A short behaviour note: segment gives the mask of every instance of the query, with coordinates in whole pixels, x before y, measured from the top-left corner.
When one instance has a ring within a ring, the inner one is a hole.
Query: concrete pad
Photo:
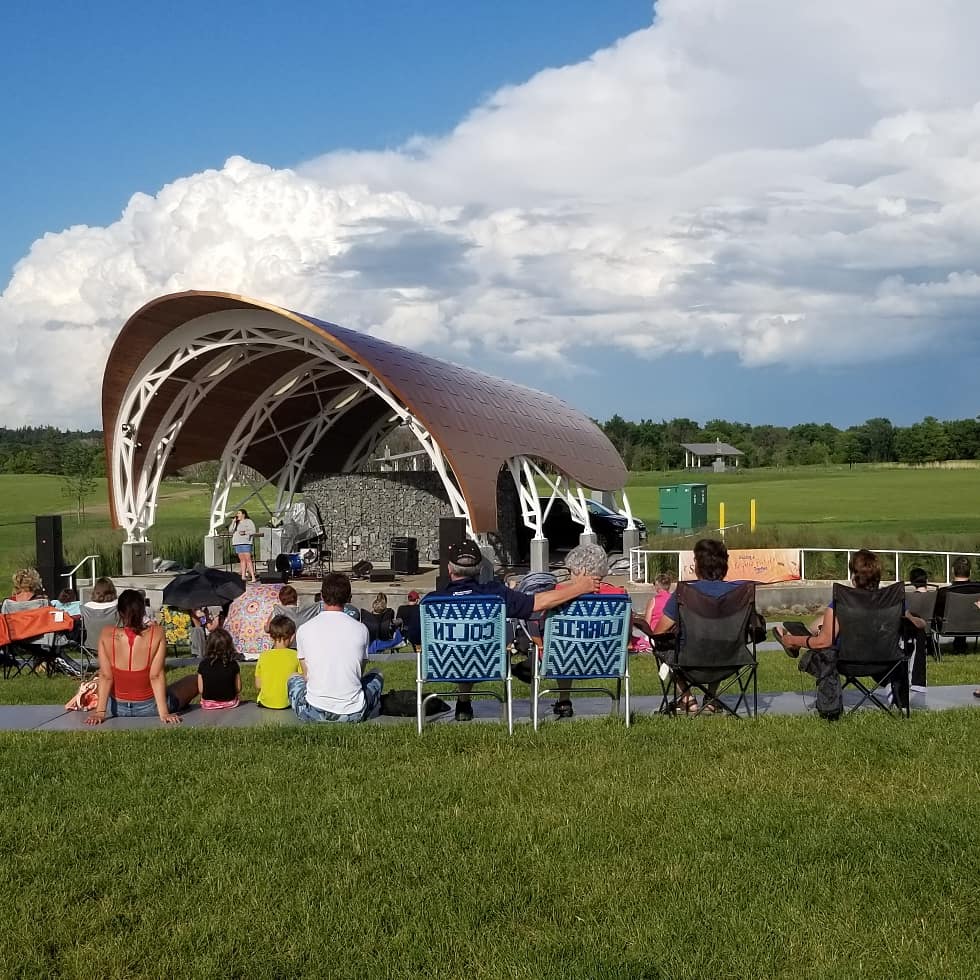
[[[0,731],[22,731],[36,729],[62,715],[66,714],[64,707],[60,705],[10,705],[0,708]]]

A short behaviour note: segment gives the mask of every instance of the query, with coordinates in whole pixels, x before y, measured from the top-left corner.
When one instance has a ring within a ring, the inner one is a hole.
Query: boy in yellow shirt
[[[287,615],[277,615],[272,618],[267,629],[273,642],[273,648],[262,652],[256,665],[254,680],[255,686],[259,693],[257,699],[258,704],[266,708],[285,709],[290,707],[287,691],[287,682],[289,677],[300,672],[300,666],[295,647],[295,624]]]

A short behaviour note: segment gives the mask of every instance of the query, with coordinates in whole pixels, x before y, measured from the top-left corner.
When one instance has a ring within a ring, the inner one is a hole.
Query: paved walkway
[[[85,712],[66,712],[61,705],[0,705],[0,731],[82,731],[91,732],[162,728],[157,718],[128,718],[108,719],[103,725],[91,727],[84,726]],[[205,711],[194,704],[183,713],[183,727],[206,728],[234,728],[268,726],[292,726],[301,724],[290,710],[277,711],[263,708],[250,702],[231,710]],[[913,694],[913,713],[919,710],[937,711],[968,707],[980,707],[980,700],[972,696],[973,684],[930,688],[926,694]],[[812,692],[802,695],[798,692],[759,692],[759,716],[801,715],[815,712]],[[575,721],[608,716],[611,706],[611,699],[602,697],[580,697],[575,699]],[[492,699],[474,699],[475,723],[500,723],[500,706]],[[660,696],[637,696],[631,702],[635,716],[656,715],[661,702]],[[530,701],[526,697],[514,701],[514,723],[530,723]],[[385,716],[369,721],[368,725],[415,725],[415,718]],[[543,698],[540,717],[547,725],[556,723],[550,709],[550,701]],[[429,720],[426,724],[455,724],[452,711]],[[845,694],[846,703],[853,704],[857,698],[851,691]]]

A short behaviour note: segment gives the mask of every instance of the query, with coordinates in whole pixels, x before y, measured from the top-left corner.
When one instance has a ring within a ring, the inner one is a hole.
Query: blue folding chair
[[[493,697],[505,706],[509,734],[513,730],[512,682],[509,657],[506,645],[506,620],[503,599],[497,596],[427,596],[420,602],[421,647],[417,657],[417,727],[420,735],[423,728],[426,703],[433,698],[459,698],[458,692],[441,692],[423,695],[424,685],[432,683],[477,683],[503,682],[505,690],[503,699],[496,691],[474,689],[469,696]]]
[[[616,680],[615,694],[604,687],[579,687],[575,690],[608,694],[619,714],[622,694],[625,689],[625,723],[630,726],[630,697],[628,655],[627,651],[632,617],[632,602],[626,594],[590,595],[579,597],[548,615],[545,624],[543,653],[535,671],[532,694],[532,718],[535,731],[539,723],[539,700],[557,689],[541,687],[542,682],[563,680],[578,681]]]

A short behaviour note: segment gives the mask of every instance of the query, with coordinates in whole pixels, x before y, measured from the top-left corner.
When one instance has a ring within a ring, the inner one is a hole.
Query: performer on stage
[[[249,518],[248,513],[245,509],[239,509],[229,527],[232,535],[232,544],[239,561],[241,577],[245,580],[257,581],[254,566],[252,548],[253,537],[257,532],[255,523]]]

